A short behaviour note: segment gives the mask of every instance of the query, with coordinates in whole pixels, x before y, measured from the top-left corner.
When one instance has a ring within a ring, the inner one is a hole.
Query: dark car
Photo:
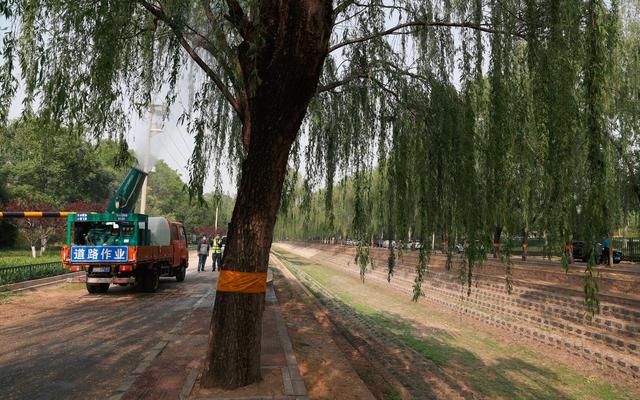
[[[572,241],[572,250],[573,258],[581,260],[584,262],[588,261],[588,254],[584,250],[584,241]],[[608,248],[603,247],[602,244],[598,243],[595,249],[597,260],[598,262],[603,264],[608,262]],[[613,249],[613,262],[616,264],[621,262],[623,257],[623,253],[619,250]]]

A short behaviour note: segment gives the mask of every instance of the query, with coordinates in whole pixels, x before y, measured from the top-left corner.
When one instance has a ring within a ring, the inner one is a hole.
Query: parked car
[[[574,259],[578,259],[584,262],[588,261],[588,255],[584,248],[584,241],[572,241],[572,254]],[[601,243],[597,243],[594,250],[597,258],[597,262],[603,264],[608,262],[608,253],[607,248],[602,245]],[[623,257],[622,251],[614,249],[613,252],[613,262],[616,264],[621,262]]]

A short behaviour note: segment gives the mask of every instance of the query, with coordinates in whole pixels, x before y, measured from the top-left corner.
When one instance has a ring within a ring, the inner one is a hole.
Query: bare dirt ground
[[[640,399],[640,392],[635,381],[603,370],[582,359],[478,322],[436,304],[422,301],[417,304],[388,286],[362,283],[355,278],[327,265],[291,253],[292,249],[274,246],[290,267],[322,302],[334,324],[369,363],[370,367],[388,378],[384,384],[395,389],[392,393],[383,393],[370,386],[377,398],[431,399],[467,398],[508,399],[519,398],[542,399]],[[356,368],[366,383],[370,381]]]
[[[338,269],[319,263],[317,253],[303,255],[314,256],[316,261],[290,253],[282,252],[286,264],[311,291],[303,289],[285,267],[275,273],[274,287],[305,385],[311,399],[491,399],[640,399],[640,390],[635,383],[605,371],[581,359],[486,325],[430,302],[412,303],[406,296],[385,285],[366,284]],[[193,316],[207,321],[189,319],[180,332],[198,333],[198,338],[204,340],[212,302],[197,308],[197,301],[210,291],[214,279],[212,273],[196,274],[193,262],[187,280],[181,284],[166,278],[157,294],[140,294],[129,288],[112,288],[107,295],[88,295],[82,285],[65,285],[0,299],[0,397],[10,399],[70,399],[107,398],[127,380],[130,371],[149,355],[164,335],[173,329],[184,312],[195,309]],[[201,356],[188,356],[178,348],[167,347],[160,357],[177,369],[194,368],[193,360],[201,360]],[[155,371],[148,390],[137,390],[132,398],[163,398],[164,371]]]
[[[274,272],[274,286],[298,362],[298,366],[308,391],[309,397],[313,399],[344,399],[363,400],[375,398],[351,365],[357,360],[347,360],[345,356],[357,354],[356,350],[348,345],[323,312],[315,305],[313,300],[292,277],[285,269]],[[374,379],[367,379],[370,387],[379,395],[386,387],[376,387]],[[375,369],[370,369],[371,373],[375,373]]]

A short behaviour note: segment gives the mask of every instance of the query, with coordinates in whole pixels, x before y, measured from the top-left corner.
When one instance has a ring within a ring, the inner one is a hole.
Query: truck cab
[[[102,214],[93,213],[89,214],[70,214],[67,220],[67,242],[63,249],[63,263],[70,271],[86,271],[86,280],[87,290],[91,293],[106,293],[111,284],[124,285],[135,285],[143,291],[157,291],[160,277],[174,277],[180,282],[184,280],[188,263],[187,241],[184,227],[181,223],[168,220],[162,217],[149,217],[143,214],[130,213],[124,214],[106,213]]]

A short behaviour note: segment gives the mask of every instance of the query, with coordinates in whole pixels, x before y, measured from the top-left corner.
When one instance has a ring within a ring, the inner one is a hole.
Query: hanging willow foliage
[[[313,234],[320,237],[384,238],[401,242],[416,238],[426,243],[434,232],[439,242],[446,243],[447,265],[452,267],[452,250],[455,243],[466,242],[467,250],[458,270],[461,281],[471,288],[475,268],[482,263],[494,242],[508,242],[502,249],[507,271],[506,288],[512,290],[510,254],[512,247],[535,235],[546,237],[548,254],[560,254],[563,266],[567,267],[565,245],[572,240],[588,240],[591,244],[610,236],[618,219],[614,212],[617,192],[614,188],[611,134],[604,126],[610,100],[606,98],[614,62],[606,56],[618,45],[608,37],[617,35],[618,7],[616,1],[605,7],[601,1],[526,1],[461,2],[393,2],[396,14],[353,5],[350,23],[341,34],[349,38],[355,30],[376,39],[346,47],[336,59],[331,56],[324,79],[344,79],[348,82],[315,98],[305,130],[313,159],[327,176],[322,184],[324,196],[341,196],[331,188],[336,173],[342,178],[358,173],[348,190],[355,190],[353,204],[326,200],[326,214],[353,214],[353,218],[333,221],[334,229]],[[464,19],[480,25],[485,24],[500,33],[412,25],[412,38],[375,37],[389,27],[390,14],[401,23],[420,15],[422,19],[444,21]],[[590,262],[585,279],[585,303],[591,312],[598,313],[597,282]],[[416,272],[413,299],[421,297],[427,255],[421,250]],[[394,249],[390,249],[388,270],[390,278],[395,264]],[[348,226],[351,220],[366,221],[368,225]],[[368,202],[363,203],[359,191],[367,191]],[[600,88],[588,88],[596,79]],[[363,170],[371,179],[362,179]]]
[[[341,1],[301,0],[295,7],[314,7],[331,3],[334,9],[332,35],[318,85],[290,154],[289,174],[283,189],[276,238],[352,237],[364,244],[376,237],[405,241],[416,238],[425,242],[434,236],[451,250],[458,241],[466,243],[464,280],[470,288],[474,268],[501,237],[545,236],[553,253],[564,253],[565,244],[574,238],[594,242],[610,235],[619,224],[617,182],[627,182],[640,198],[637,158],[633,146],[638,144],[638,62],[637,23],[638,0],[613,1],[579,0],[403,0]],[[246,155],[246,112],[252,99],[267,82],[251,66],[263,61],[261,52],[277,38],[264,36],[270,21],[262,19],[268,3],[252,0],[178,1],[128,1],[0,0],[0,13],[6,23],[0,48],[0,119],[5,123],[19,86],[24,92],[24,116],[36,114],[81,133],[123,139],[131,112],[142,114],[160,97],[169,109],[182,86],[189,86],[187,108],[181,119],[197,143],[190,161],[190,191],[198,196],[211,168],[218,177],[223,169],[236,172]],[[589,307],[597,312],[597,284],[590,263],[586,281]],[[417,266],[416,291],[419,295],[429,249]],[[625,65],[616,68],[611,55],[618,54]],[[624,207],[638,209],[638,201]],[[276,79],[288,81],[284,73]]]

